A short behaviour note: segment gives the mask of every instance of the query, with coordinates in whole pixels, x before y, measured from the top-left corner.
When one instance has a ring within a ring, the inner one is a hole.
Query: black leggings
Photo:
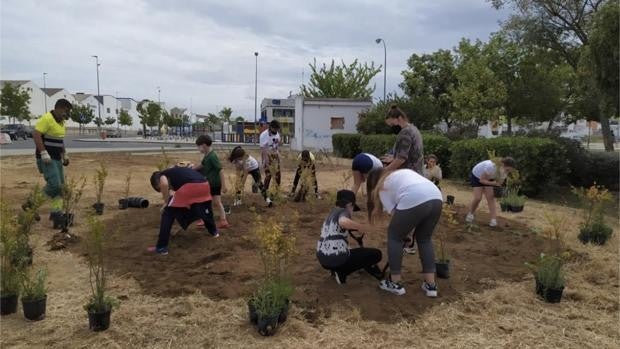
[[[168,246],[172,225],[176,219],[184,230],[193,222],[199,219],[203,221],[207,230],[214,236],[217,232],[214,220],[211,201],[200,203],[196,203],[191,205],[190,209],[165,206],[161,216],[159,237],[157,243],[157,248],[163,248]]]
[[[355,249],[350,249],[350,253],[349,257],[345,263],[337,267],[333,268],[325,268],[342,274],[345,276],[350,274],[362,268],[372,274],[371,267],[374,266],[380,262],[382,258],[382,254],[379,249],[371,248],[353,248]]]
[[[303,171],[306,170],[310,170],[313,179],[314,189],[315,194],[318,194],[318,184],[316,174],[316,169],[314,164],[310,165],[312,166],[305,166],[299,165],[296,172],[293,183],[293,187],[291,191],[293,193],[295,192]],[[302,183],[303,187],[304,183]],[[302,189],[304,188],[300,188],[300,190]]]
[[[253,179],[254,183],[259,189],[264,199],[265,197],[266,199],[266,191],[262,182],[261,181],[261,176],[260,171],[258,168],[248,172],[248,174],[250,174]],[[236,194],[236,199],[240,200],[241,196],[241,190],[238,190]],[[243,182],[245,183],[245,179]]]

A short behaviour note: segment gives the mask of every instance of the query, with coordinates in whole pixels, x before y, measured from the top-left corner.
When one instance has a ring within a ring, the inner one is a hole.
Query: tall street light
[[[100,125],[102,121],[101,116],[101,104],[103,103],[103,99],[101,95],[100,94],[99,72],[99,67],[100,65],[98,61],[98,57],[97,55],[93,55],[90,57],[94,57],[96,60],[97,83],[97,94],[100,99],[101,97],[101,101],[98,100],[98,117],[99,119],[97,125],[98,123],[98,128],[100,131],[101,126]]]
[[[378,38],[374,41],[378,44],[382,42],[384,47],[384,92],[383,97],[384,103],[386,100],[386,82],[387,62],[387,54],[385,40],[381,38]]]
[[[258,137],[257,120],[257,65],[259,52],[254,52],[255,58],[255,121],[254,125],[255,131],[255,143],[259,142],[258,141]]]
[[[161,90],[160,86],[157,86],[158,96],[158,105],[162,106],[161,105],[160,98],[160,94]]]
[[[43,74],[44,96],[44,112],[45,114],[48,110],[47,109],[47,93],[45,92],[46,86],[46,77],[47,73],[45,71]]]

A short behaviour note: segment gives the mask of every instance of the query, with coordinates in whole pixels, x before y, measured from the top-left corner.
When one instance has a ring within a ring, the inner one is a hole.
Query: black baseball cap
[[[336,206],[344,208],[347,204],[352,203],[353,205],[353,211],[360,211],[360,209],[358,205],[356,205],[356,199],[355,194],[353,191],[349,190],[340,190],[337,192],[336,201]]]

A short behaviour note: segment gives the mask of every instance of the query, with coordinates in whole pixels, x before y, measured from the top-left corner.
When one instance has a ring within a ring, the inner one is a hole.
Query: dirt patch
[[[448,229],[448,251],[452,260],[452,279],[439,280],[440,298],[436,300],[425,297],[419,289],[422,281],[418,255],[406,255],[403,262],[404,284],[408,293],[401,297],[393,296],[379,289],[377,280],[363,271],[351,275],[343,286],[337,284],[328,271],[319,266],[315,256],[316,242],[324,216],[331,208],[331,203],[322,200],[311,203],[288,202],[273,208],[266,208],[258,195],[248,195],[243,206],[235,207],[229,218],[233,228],[223,230],[219,238],[210,237],[204,229],[192,226],[185,232],[178,226],[174,227],[170,247],[170,254],[166,256],[152,255],[146,252],[146,247],[154,244],[157,238],[159,219],[159,204],[144,210],[119,211],[109,222],[117,231],[108,251],[112,271],[116,274],[131,277],[137,280],[146,293],[168,297],[192,294],[198,290],[214,299],[232,299],[250,296],[262,274],[262,265],[257,252],[253,231],[254,217],[250,212],[250,206],[265,217],[269,215],[290,217],[295,210],[300,214],[296,232],[298,255],[290,268],[296,289],[293,302],[304,308],[304,316],[311,322],[328,313],[336,303],[358,309],[364,319],[388,322],[414,318],[428,307],[457,299],[465,292],[476,292],[494,287],[496,280],[520,280],[528,273],[523,263],[534,259],[542,240],[529,232],[526,227],[513,221],[500,219],[500,228],[493,229],[485,226],[473,226],[468,229],[462,222],[457,226],[450,226],[442,220],[439,229]],[[380,248],[386,257],[386,238],[384,234],[366,235],[364,241],[366,246]],[[489,220],[484,214],[478,214],[481,223]],[[463,208],[459,208],[459,217],[464,216]],[[365,217],[359,212],[356,217],[361,220]],[[352,239],[351,246],[357,245]],[[71,250],[79,251],[78,247]]]

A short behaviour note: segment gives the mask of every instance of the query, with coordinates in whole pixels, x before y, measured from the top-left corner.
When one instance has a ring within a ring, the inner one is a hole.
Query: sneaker
[[[416,251],[415,247],[411,246],[411,247],[408,246],[403,248],[403,252],[406,254],[415,254],[416,252]]]
[[[242,203],[243,202],[239,199],[238,199],[234,201],[232,205],[233,206],[240,206]]]
[[[222,220],[216,225],[217,229],[225,229],[230,227],[229,223],[226,220]]]
[[[497,226],[497,222],[496,219],[491,219],[489,225],[491,227],[495,227]]]
[[[271,199],[270,198],[266,198],[266,202],[268,206],[269,207],[273,207],[273,203]]]
[[[390,280],[385,279],[380,282],[379,287],[384,290],[392,293],[398,295],[404,295],[406,292],[403,286],[396,282],[394,282]]]
[[[427,282],[423,282],[422,286],[421,287],[423,291],[425,291],[426,296],[429,297],[433,297],[431,298],[437,297],[438,293],[436,284],[428,284]]]
[[[217,238],[221,236],[220,235],[219,231],[217,231],[213,234],[212,235],[213,238]]]
[[[168,255],[168,249],[167,247],[157,248],[156,246],[152,246],[147,248],[147,251],[152,253],[156,253],[162,255]]]
[[[316,199],[321,200],[322,200],[322,196],[318,193],[316,193]]]
[[[468,223],[472,223],[474,219],[474,215],[472,213],[468,213],[465,220]]]
[[[336,282],[340,285],[345,284],[346,282],[346,275],[338,272],[333,272],[333,274],[335,277]]]

